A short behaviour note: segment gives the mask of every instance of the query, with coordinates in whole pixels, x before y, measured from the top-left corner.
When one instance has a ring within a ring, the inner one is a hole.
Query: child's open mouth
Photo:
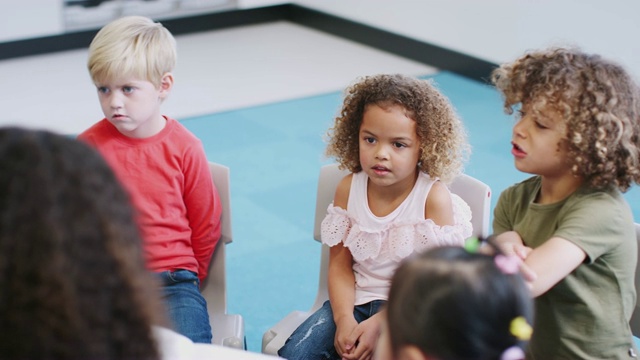
[[[512,142],[512,151],[511,151],[514,156],[519,158],[523,157],[527,155],[525,151],[518,145],[517,144]]]
[[[387,168],[382,166],[375,166],[371,168],[376,174],[381,175],[385,174],[391,171]]]

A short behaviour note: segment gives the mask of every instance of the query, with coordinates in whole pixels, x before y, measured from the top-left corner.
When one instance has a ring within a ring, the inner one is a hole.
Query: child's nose
[[[516,123],[513,128],[513,133],[515,136],[524,137],[526,132],[527,126],[524,120],[524,118],[520,118]]]
[[[388,158],[388,153],[387,149],[384,145],[380,144],[379,144],[376,149],[376,154],[375,152],[376,158],[376,159],[383,160],[389,159]]]
[[[112,94],[109,100],[109,102],[111,107],[116,109],[122,107],[122,101],[121,97],[116,94]]]

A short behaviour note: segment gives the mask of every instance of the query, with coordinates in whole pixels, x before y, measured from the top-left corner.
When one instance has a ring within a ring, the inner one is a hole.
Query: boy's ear
[[[162,76],[160,84],[160,97],[163,99],[168,95],[174,83],[174,79],[172,73],[166,73]]]

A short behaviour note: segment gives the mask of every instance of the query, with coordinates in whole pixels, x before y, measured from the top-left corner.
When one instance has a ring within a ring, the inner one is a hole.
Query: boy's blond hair
[[[115,79],[124,76],[131,76],[151,82],[156,86],[160,85],[163,75],[172,71],[175,67],[177,56],[175,39],[170,32],[159,23],[154,23],[151,19],[140,16],[127,16],[116,20],[103,27],[96,35],[90,45],[89,50],[88,68],[93,81],[97,84],[111,79]]]
[[[504,64],[493,72],[492,81],[504,97],[504,109],[510,115],[518,104],[531,106],[535,113],[548,107],[561,113],[566,127],[565,142],[569,151],[568,161],[574,175],[582,177],[587,184],[596,188],[614,186],[625,192],[633,183],[640,183],[640,95],[638,87],[634,80],[622,67],[597,55],[583,53],[579,49],[551,48],[546,50],[530,52],[511,63]]]

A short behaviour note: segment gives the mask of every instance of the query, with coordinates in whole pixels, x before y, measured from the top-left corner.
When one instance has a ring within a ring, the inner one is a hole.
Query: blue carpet
[[[248,350],[260,353],[262,334],[292,310],[307,310],[312,305],[317,287],[320,246],[312,237],[317,179],[320,166],[331,161],[323,156],[325,145],[322,139],[341,106],[342,92],[335,92],[316,96],[181,120],[184,125],[203,141],[209,160],[229,166],[231,171],[232,208],[234,241],[228,248],[227,259],[229,312],[241,314],[245,321]],[[443,71],[432,77],[442,92],[450,98],[466,125],[473,151],[465,172],[487,183],[493,189],[492,209],[500,191],[510,185],[527,177],[514,168],[510,143],[513,120],[504,114],[499,94],[492,87]],[[640,221],[640,190],[634,188],[625,195],[632,207],[636,221]]]

